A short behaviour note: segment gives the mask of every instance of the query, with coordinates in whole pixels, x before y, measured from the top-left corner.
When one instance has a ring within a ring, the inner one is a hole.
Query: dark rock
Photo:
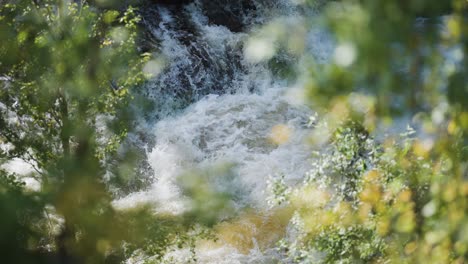
[[[248,15],[249,11],[254,10],[256,8],[252,0],[236,0],[232,1],[226,0],[202,0],[203,9],[205,14],[208,18],[210,23],[227,27],[229,29],[234,32],[240,32],[245,29],[244,18]]]
[[[150,2],[157,4],[168,6],[175,6],[180,7],[182,6],[190,3],[194,1],[192,0],[151,0]]]
[[[244,18],[248,15],[249,11],[257,9],[253,0],[201,0],[200,2],[205,15],[208,17],[210,23],[216,25],[224,26],[234,32],[240,32],[245,29]],[[145,0],[144,2],[146,6],[156,5],[163,6],[177,12],[183,12],[182,8],[186,5],[194,2],[194,0]]]

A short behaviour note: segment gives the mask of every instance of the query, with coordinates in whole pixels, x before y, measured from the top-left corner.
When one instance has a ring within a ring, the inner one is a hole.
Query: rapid
[[[264,240],[276,240],[282,235],[271,219],[277,216],[268,211],[268,180],[281,177],[289,184],[299,183],[310,168],[310,148],[306,141],[310,131],[309,118],[314,112],[301,101],[302,96],[301,81],[281,73],[284,68],[290,68],[297,72],[301,70],[302,58],[278,49],[271,60],[283,66],[277,67],[270,62],[252,59],[246,45],[250,36],[272,22],[294,23],[316,10],[306,10],[294,0],[256,0],[251,1],[196,1],[175,5],[154,4],[151,8],[142,11],[143,23],[146,29],[144,48],[158,53],[158,74],[140,88],[139,95],[150,101],[150,107],[140,109],[136,133],[130,136],[146,153],[147,172],[151,184],[142,190],[129,194],[113,202],[116,207],[129,208],[143,204],[154,205],[155,210],[162,213],[180,214],[188,210],[189,205],[179,185],[179,175],[215,169],[213,183],[216,189],[230,194],[232,209],[240,212],[246,208],[251,212],[228,227],[238,232],[237,239],[220,229],[224,237],[214,245],[197,247],[197,263],[272,263],[276,253],[270,248],[274,245]],[[326,61],[334,47],[323,31],[306,32],[306,48],[318,60]],[[177,263],[184,263],[190,252],[186,249],[175,249],[165,257]],[[266,239],[259,226],[271,233]],[[267,47],[259,46],[258,52],[263,53]],[[130,259],[128,263],[141,263],[136,259]]]

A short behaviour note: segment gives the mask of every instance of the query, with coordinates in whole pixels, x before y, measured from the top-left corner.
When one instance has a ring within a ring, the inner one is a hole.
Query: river
[[[179,176],[202,171],[211,171],[214,188],[221,192],[229,193],[232,210],[241,211],[248,207],[259,214],[268,214],[268,180],[281,177],[289,184],[299,182],[310,168],[310,148],[307,143],[309,132],[308,121],[313,111],[304,104],[301,82],[293,77],[283,74],[284,68],[296,72],[301,71],[302,58],[273,46],[277,53],[270,54],[273,43],[258,42],[252,44],[251,37],[270,25],[299,25],[304,14],[311,15],[315,10],[307,10],[297,2],[290,0],[256,1],[195,1],[190,3],[174,5],[155,4],[142,12],[147,37],[145,48],[158,54],[156,63],[163,65],[158,75],[142,86],[139,95],[150,101],[151,107],[141,110],[137,126],[139,131],[145,135],[143,140],[135,140],[145,151],[150,174],[150,186],[115,201],[117,207],[126,208],[148,203],[153,204],[156,211],[163,213],[180,214],[189,209],[189,205],[181,190]],[[237,246],[227,242],[198,252],[199,263],[269,263],[275,253],[260,245],[254,232],[247,232],[242,239],[251,246]],[[317,59],[326,62],[333,50],[333,44],[323,31],[305,32],[305,49]],[[187,250],[173,251],[171,257],[182,258],[188,254]],[[260,56],[270,56],[272,60],[267,60]]]

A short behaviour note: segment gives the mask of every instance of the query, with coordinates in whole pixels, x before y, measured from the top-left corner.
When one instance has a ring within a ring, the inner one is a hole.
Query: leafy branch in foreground
[[[309,29],[325,29],[335,45],[326,64],[306,51],[291,50],[304,53],[307,70],[301,75],[311,106],[322,115],[322,120],[311,133],[312,142],[318,149],[313,167],[305,182],[295,187],[275,187],[276,200],[295,210],[292,222],[297,228],[296,235],[282,240],[278,249],[288,261],[302,263],[464,263],[468,257],[468,216],[468,175],[467,171],[468,116],[466,100],[467,94],[467,32],[466,13],[468,6],[465,1],[310,1],[306,4],[323,3],[318,15],[305,20],[302,25]],[[415,129],[403,133],[400,139],[401,123],[412,125]],[[276,42],[289,44],[288,39],[277,38]],[[280,36],[289,36],[290,31],[281,32]]]
[[[362,128],[356,130],[357,125],[353,123],[341,127],[336,131],[329,148],[320,152],[308,177],[301,185],[288,189],[287,206],[294,208],[295,212],[292,222],[297,230],[297,236],[282,241],[278,249],[285,254],[285,258],[298,263],[344,263],[393,262],[418,263],[426,260],[432,263],[463,263],[468,253],[466,230],[468,221],[467,217],[464,213],[468,208],[468,185],[461,175],[458,165],[449,160],[445,153],[429,152],[417,138],[412,137],[410,133],[404,133],[401,139],[388,139],[382,143],[377,143],[362,134]],[[461,149],[452,149],[458,154]],[[370,156],[361,153],[375,153]],[[350,164],[362,164],[357,166],[350,166]],[[425,159],[430,155],[432,160]]]
[[[0,156],[0,165],[19,159],[28,162],[34,169],[31,175],[41,184],[37,191],[27,189],[3,172],[0,176],[0,205],[2,216],[0,223],[0,241],[3,249],[10,248],[3,256],[5,262],[28,263],[36,255],[35,261],[67,263],[73,260],[88,263],[116,263],[129,256],[128,250],[137,248],[150,249],[152,254],[161,254],[176,238],[175,233],[184,233],[187,228],[178,218],[155,216],[153,211],[146,207],[117,212],[111,205],[112,197],[105,182],[106,172],[112,165],[121,140],[125,137],[129,126],[118,116],[131,99],[131,89],[145,78],[142,68],[149,56],[139,56],[135,44],[139,18],[131,7],[122,13],[115,10],[99,10],[85,3],[79,4],[62,1],[13,1],[0,7],[0,141],[2,145]],[[52,222],[51,215],[58,220]]]

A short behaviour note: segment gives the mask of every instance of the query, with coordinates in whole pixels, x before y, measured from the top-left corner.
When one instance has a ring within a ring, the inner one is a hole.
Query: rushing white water
[[[242,194],[239,203],[264,204],[265,196],[266,180],[268,176],[287,175],[289,180],[296,180],[301,178],[308,168],[306,161],[310,153],[305,141],[308,130],[305,125],[310,112],[304,107],[292,106],[283,94],[283,89],[273,88],[260,94],[239,93],[218,96],[214,95],[205,97],[188,108],[182,113],[174,117],[169,117],[158,122],[155,127],[156,145],[148,154],[149,161],[155,173],[155,181],[153,187],[148,191],[132,195],[123,200],[132,204],[139,201],[143,202],[154,199],[163,205],[158,209],[177,212],[183,208],[179,201],[177,188],[174,184],[177,176],[186,171],[211,166],[222,163],[234,163],[236,178],[232,181],[219,184],[227,184],[224,189],[229,188],[233,191],[237,188]],[[270,134],[273,127],[280,124],[287,127],[290,132],[289,140],[283,144],[278,145],[270,140]]]
[[[158,106],[154,113],[145,113],[148,117],[143,126],[156,142],[147,149],[147,158],[153,172],[153,184],[146,190],[128,195],[114,203],[117,208],[131,207],[144,203],[154,204],[158,212],[180,214],[190,208],[177,182],[179,175],[201,169],[207,169],[224,164],[230,164],[229,176],[221,175],[214,182],[216,189],[231,194],[235,208],[266,208],[268,178],[284,175],[287,182],[292,184],[299,181],[309,168],[310,150],[306,142],[308,134],[307,121],[312,111],[298,102],[295,91],[300,93],[300,89],[290,90],[287,82],[275,77],[266,63],[254,63],[244,56],[243,46],[248,37],[247,32],[232,32],[226,27],[212,24],[204,14],[201,2],[185,6],[183,14],[176,15],[170,9],[158,7],[151,11],[156,21],[145,21],[158,43],[157,47],[166,61],[166,69],[156,78],[143,87],[145,96],[153,100]],[[281,16],[295,18],[301,16],[295,1],[255,1],[258,11],[248,11],[240,18],[244,24],[266,23],[271,19]],[[266,253],[255,247],[246,254],[231,246],[198,252],[199,263],[261,263],[269,259]],[[310,48],[319,60],[329,57],[331,41]],[[177,250],[168,254],[181,264],[188,251]],[[317,32],[311,32],[310,38],[315,41],[324,38]],[[183,110],[177,110],[187,102],[194,102]],[[280,128],[279,142],[276,138],[275,131]]]

